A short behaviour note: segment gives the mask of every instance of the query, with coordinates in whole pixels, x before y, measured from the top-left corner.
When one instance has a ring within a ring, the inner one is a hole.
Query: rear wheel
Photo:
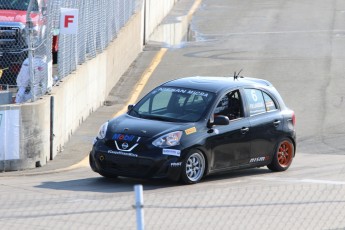
[[[182,165],[182,170],[181,179],[183,183],[188,184],[193,184],[199,182],[202,178],[204,174],[205,170],[205,160],[204,156],[199,150],[193,149],[187,154],[187,155],[185,160]]]
[[[270,170],[275,171],[283,171],[287,170],[290,166],[292,162],[294,155],[294,146],[291,140],[286,138],[282,140],[281,140],[278,145],[275,153],[273,157],[272,162],[268,165],[267,166]]]

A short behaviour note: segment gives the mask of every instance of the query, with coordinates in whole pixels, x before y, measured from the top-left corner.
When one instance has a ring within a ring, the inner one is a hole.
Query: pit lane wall
[[[76,71],[65,78],[54,87],[49,95],[44,96],[33,103],[4,105],[0,105],[0,171],[10,171],[21,170],[43,166],[61,152],[72,134],[90,114],[102,105],[109,93],[143,48],[143,41],[147,40],[146,36],[151,33],[178,0],[144,0],[138,11],[121,30],[118,36],[108,47],[105,51],[94,58],[79,66]],[[144,19],[145,15],[151,19]]]

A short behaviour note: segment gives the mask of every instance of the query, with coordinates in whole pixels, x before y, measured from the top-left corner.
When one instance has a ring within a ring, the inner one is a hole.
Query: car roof
[[[217,93],[228,89],[242,87],[246,86],[263,87],[274,87],[269,81],[257,78],[241,77],[236,78],[232,77],[204,76],[194,76],[192,77],[187,77],[176,79],[165,83],[161,86],[176,87],[181,87],[188,88],[205,91]]]

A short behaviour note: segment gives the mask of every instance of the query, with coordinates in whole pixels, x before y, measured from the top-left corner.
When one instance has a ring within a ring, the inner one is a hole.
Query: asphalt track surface
[[[203,0],[193,15],[188,40],[177,44],[167,44],[154,41],[150,42],[112,92],[106,104],[85,121],[57,159],[40,168],[21,172],[0,173],[0,229],[136,229],[133,185],[142,184],[144,188],[145,229],[345,229],[345,149],[344,145],[345,135],[344,65],[345,45],[345,1],[305,0]],[[183,76],[206,75],[230,76],[241,69],[244,76],[259,77],[270,80],[282,95],[287,105],[296,112],[298,141],[297,154],[290,169],[282,173],[273,173],[265,168],[245,170],[208,177],[198,185],[184,186],[167,180],[139,180],[127,178],[107,180],[92,172],[84,158],[90,150],[92,141],[102,123],[119,112],[131,100],[136,100],[155,86],[165,81]],[[176,12],[188,11],[194,2],[185,0],[176,6]]]

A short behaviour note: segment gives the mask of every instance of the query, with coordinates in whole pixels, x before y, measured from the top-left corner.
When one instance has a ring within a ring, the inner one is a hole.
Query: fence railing
[[[59,49],[58,56],[58,78],[60,79],[66,76],[77,68],[77,65],[83,63],[87,60],[94,57],[105,49],[111,41],[113,41],[122,27],[126,24],[137,8],[137,0],[102,0],[98,1],[80,0],[67,0],[63,1],[59,0],[53,0],[51,6],[53,13],[53,23],[56,27],[59,10],[61,8],[74,8],[79,9],[79,26],[77,35],[59,35],[59,40],[58,45]]]
[[[6,91],[13,96],[4,98],[0,93],[0,104],[21,103],[29,101],[33,101],[50,90],[54,83],[62,79],[78,68],[77,66],[101,53],[116,37],[121,28],[125,25],[138,8],[139,0],[101,0],[97,1],[81,0],[14,0],[0,2],[0,91]],[[65,35],[59,34],[59,20],[61,8],[74,8],[79,10],[79,18],[78,33],[74,35]],[[8,16],[16,13],[17,17]]]

